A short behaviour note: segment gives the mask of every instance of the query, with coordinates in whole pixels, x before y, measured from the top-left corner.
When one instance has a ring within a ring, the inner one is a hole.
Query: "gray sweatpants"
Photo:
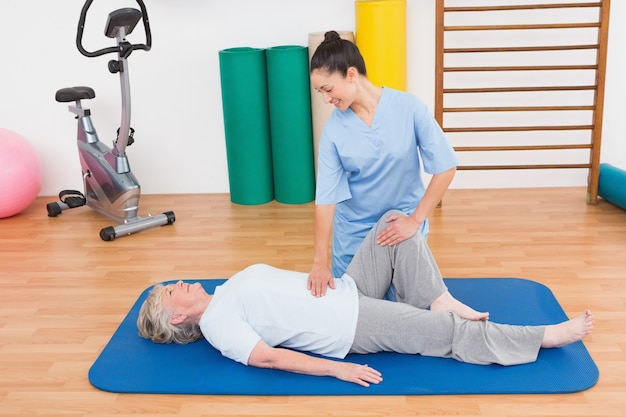
[[[388,351],[437,357],[449,357],[467,363],[512,365],[532,362],[536,360],[545,329],[543,326],[514,326],[483,321],[471,321],[463,319],[452,313],[431,311],[427,309],[433,301],[447,290],[435,261],[420,233],[397,245],[384,247],[376,244],[376,237],[388,224],[384,220],[393,214],[404,215],[398,211],[392,211],[385,214],[365,239],[345,272],[356,281],[359,292],[359,314],[354,342],[351,349],[351,353],[369,353]],[[392,283],[395,288],[396,302],[382,299]]]

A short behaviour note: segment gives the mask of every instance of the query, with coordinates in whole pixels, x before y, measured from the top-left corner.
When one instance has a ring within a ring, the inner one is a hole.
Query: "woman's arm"
[[[330,269],[328,257],[329,244],[335,208],[334,204],[330,205],[315,205],[314,255],[313,266],[308,278],[307,287],[314,296],[320,297],[326,294],[327,287],[334,289],[334,280]]]
[[[456,168],[452,168],[441,173],[433,175],[427,188],[424,196],[410,217],[400,216],[393,216],[386,220],[393,223],[379,234],[376,241],[382,246],[393,245],[397,244],[413,236],[417,233],[424,222],[432,213],[442,199],[454,177],[456,172]]]
[[[327,359],[315,357],[299,352],[282,348],[274,348],[267,345],[264,341],[260,340],[252,351],[248,360],[248,365],[263,368],[277,369],[297,373],[318,376],[331,376],[345,381],[355,383],[367,387],[372,383],[377,384],[382,381],[381,373],[366,365],[335,361]]]

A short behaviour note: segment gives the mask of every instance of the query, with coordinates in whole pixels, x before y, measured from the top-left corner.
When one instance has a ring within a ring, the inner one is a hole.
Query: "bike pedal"
[[[86,199],[83,197],[67,197],[63,202],[70,208],[74,208],[78,207],[83,206],[86,204]]]
[[[130,146],[135,142],[134,138],[134,134],[135,132],[134,128],[130,127],[130,129],[127,144],[126,146]],[[117,134],[116,139],[114,142],[116,145],[119,138],[119,136],[120,128],[117,129]]]
[[[72,190],[63,190],[59,195],[59,199],[70,208],[74,208],[86,205],[86,199],[84,195],[80,191]]]

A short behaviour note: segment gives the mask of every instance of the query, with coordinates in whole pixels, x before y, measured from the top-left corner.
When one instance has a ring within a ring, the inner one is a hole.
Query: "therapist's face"
[[[343,111],[350,107],[356,94],[356,90],[358,73],[355,68],[350,67],[345,77],[339,72],[330,73],[322,69],[317,69],[312,72],[310,76],[312,85],[318,92],[322,94],[325,103],[333,105],[340,110]]]

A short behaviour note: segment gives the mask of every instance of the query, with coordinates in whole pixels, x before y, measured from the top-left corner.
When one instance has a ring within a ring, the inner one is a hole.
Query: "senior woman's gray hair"
[[[163,307],[162,298],[165,287],[161,284],[157,284],[150,292],[140,309],[137,324],[139,335],[156,343],[172,343],[185,344],[193,342],[201,338],[202,334],[198,325],[193,323],[172,324],[171,320],[173,312]]]

